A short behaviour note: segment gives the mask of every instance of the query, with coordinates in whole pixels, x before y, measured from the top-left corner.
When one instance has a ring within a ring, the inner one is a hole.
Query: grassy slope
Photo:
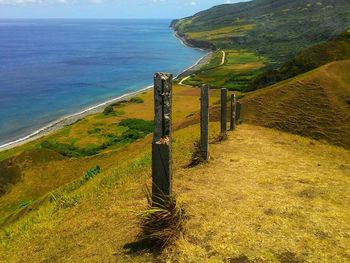
[[[60,186],[82,177],[87,170],[98,165],[104,170],[109,169],[120,163],[130,159],[129,148],[124,148],[128,145],[120,146],[117,148],[113,146],[101,152],[100,154],[88,157],[72,158],[65,157],[53,151],[41,148],[40,143],[44,140],[53,140],[63,142],[75,141],[80,147],[84,147],[94,141],[101,139],[100,135],[88,131],[97,126],[102,129],[103,133],[110,133],[114,132],[119,121],[126,118],[141,118],[150,121],[153,117],[153,92],[150,91],[141,95],[145,103],[135,104],[128,104],[123,107],[124,114],[119,116],[109,116],[105,117],[100,114],[89,116],[83,120],[51,135],[26,145],[21,146],[7,152],[0,152],[0,159],[12,156],[8,159],[0,162],[0,170],[3,178],[8,180],[13,179],[15,184],[7,190],[7,194],[0,197],[0,223],[10,215],[21,209],[27,205],[39,199],[44,195]],[[199,104],[198,100],[199,90],[189,87],[175,86],[173,119],[175,128],[181,123],[182,125],[187,116],[198,111]],[[217,95],[213,93],[214,99]]]
[[[160,258],[181,262],[223,262],[248,262],[247,259],[271,262],[346,262],[350,258],[345,248],[350,246],[348,237],[350,216],[347,209],[350,193],[349,167],[350,155],[348,151],[297,136],[245,124],[240,126],[237,131],[231,133],[229,141],[211,147],[212,162],[189,170],[181,167],[190,160],[193,140],[198,136],[198,124],[176,132],[174,146],[175,190],[188,215],[184,236]],[[142,192],[143,183],[149,183],[150,165],[150,144],[148,138],[128,150],[134,157],[105,171],[77,190],[68,194],[68,198],[77,197],[78,201],[67,207],[58,206],[55,201],[43,203],[40,208],[11,225],[2,233],[1,262],[77,262],[83,260],[87,262],[150,262],[156,260],[151,254],[133,252],[123,247],[135,241],[138,232],[137,213],[146,207],[146,201]],[[214,122],[210,128],[214,134],[220,128]]]
[[[208,42],[217,48],[228,49],[246,49],[267,58],[272,62],[282,63],[293,57],[299,51],[319,42],[327,40],[343,32],[350,25],[350,3],[346,0],[324,0],[320,1],[316,0],[299,0],[295,1],[283,0],[256,0],[250,2],[234,4],[229,4],[217,6],[190,17],[173,22],[173,27],[185,38],[191,43],[197,41]]]
[[[350,74],[350,61],[333,62],[320,68],[287,81],[282,82],[270,87],[259,90],[248,95],[242,100],[243,106],[243,117],[245,121],[267,127],[274,128],[310,137],[321,140],[350,149]]]
[[[333,40],[316,45],[310,47],[297,54],[294,58],[277,69],[264,72],[256,77],[249,85],[252,90],[259,88],[268,86],[309,71],[326,64],[335,61],[350,59],[350,27],[348,30]]]

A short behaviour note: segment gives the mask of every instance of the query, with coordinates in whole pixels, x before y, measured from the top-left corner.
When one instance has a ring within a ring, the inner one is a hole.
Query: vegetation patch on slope
[[[183,82],[183,84],[195,86],[200,86],[204,84],[210,84],[212,88],[226,88],[230,90],[247,91],[250,81],[256,77],[260,73],[265,64],[265,59],[257,56],[253,53],[245,51],[229,50],[221,50],[215,52],[208,64],[204,66],[197,72],[193,74]]]
[[[277,69],[270,70],[259,75],[251,82],[249,86],[251,90],[252,90],[268,86],[306,72],[331,62],[343,60],[350,59],[350,27],[348,30],[335,39],[327,42],[310,47],[297,54],[296,57],[279,68]]]

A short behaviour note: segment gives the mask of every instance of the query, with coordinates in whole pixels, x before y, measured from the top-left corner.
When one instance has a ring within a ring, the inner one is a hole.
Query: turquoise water
[[[152,84],[154,72],[162,71],[177,74],[194,63],[204,55],[202,51],[185,47],[180,41],[173,36],[173,31],[169,28],[170,20],[0,20],[0,145],[27,135],[57,119],[80,111],[91,106],[126,93],[138,90]]]

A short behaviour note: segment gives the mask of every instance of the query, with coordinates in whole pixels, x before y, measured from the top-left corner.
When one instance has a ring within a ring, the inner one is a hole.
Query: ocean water
[[[0,145],[7,143],[27,135],[57,119],[80,111],[91,106],[126,93],[138,90],[153,83],[153,72],[169,72],[175,75],[193,64],[204,55],[202,51],[186,47],[177,39],[173,35],[173,31],[169,28],[170,20],[0,20]]]

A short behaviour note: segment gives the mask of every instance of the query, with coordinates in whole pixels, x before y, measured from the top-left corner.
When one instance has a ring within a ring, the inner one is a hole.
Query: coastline
[[[124,100],[127,100],[134,96],[136,96],[153,88],[153,85],[150,85],[134,92],[124,94],[115,98],[106,101],[90,107],[79,112],[68,115],[53,121],[47,125],[35,131],[20,138],[4,144],[0,145],[0,152],[5,151],[41,138],[61,129],[68,125],[74,124],[76,122],[90,115],[103,112],[104,108],[111,104]],[[182,44],[190,48],[195,48],[205,52],[208,52],[191,66],[187,68],[173,78],[176,81],[190,75],[199,68],[206,64],[211,57],[212,53],[212,50],[208,50],[190,45],[182,38],[175,31],[174,36],[181,41]]]
[[[173,27],[174,32],[174,36],[181,42],[181,44],[189,48],[197,49],[203,52],[208,52],[204,56],[199,59],[196,63],[186,69],[175,77],[174,80],[178,80],[186,77],[189,76],[200,69],[203,65],[207,64],[211,58],[214,52],[213,50],[209,49],[207,49],[195,46],[187,42],[185,38],[179,35],[177,31]]]
[[[0,152],[5,151],[10,149],[24,144],[35,140],[59,130],[60,129],[72,124],[90,115],[103,112],[104,108],[111,104],[124,100],[128,100],[132,97],[147,91],[154,87],[152,86],[148,86],[134,92],[124,94],[120,96],[106,101],[90,107],[81,111],[80,112],[65,116],[56,120],[41,128],[31,133],[13,141],[0,145]]]

